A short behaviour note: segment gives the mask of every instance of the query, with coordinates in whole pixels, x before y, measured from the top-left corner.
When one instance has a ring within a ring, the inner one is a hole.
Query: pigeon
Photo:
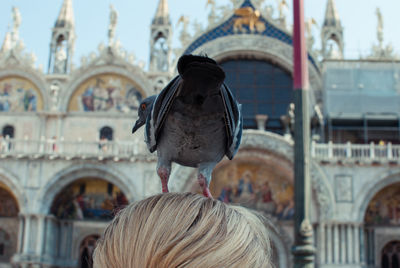
[[[177,68],[179,73],[158,95],[154,95],[142,100],[138,109],[138,118],[132,130],[132,134],[145,124],[145,141],[150,152],[157,151],[158,160],[157,167],[157,173],[161,180],[163,193],[168,192],[168,182],[170,175],[172,162],[185,166],[198,168],[197,179],[204,196],[212,198],[209,188],[212,172],[215,167],[225,155],[232,160],[239,148],[242,134],[243,122],[241,111],[241,107],[224,81],[225,73],[216,61],[206,56],[184,55],[178,61]]]

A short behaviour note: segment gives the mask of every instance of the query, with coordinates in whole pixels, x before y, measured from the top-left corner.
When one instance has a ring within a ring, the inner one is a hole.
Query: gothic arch
[[[139,67],[125,64],[127,66],[113,65],[105,65],[85,67],[74,72],[70,80],[71,82],[65,86],[65,90],[60,97],[61,103],[61,111],[67,111],[69,103],[71,98],[74,93],[82,83],[94,76],[102,74],[114,74],[122,76],[127,78],[133,81],[139,86],[144,98],[153,94],[152,86],[143,72]]]
[[[8,188],[7,190],[10,190],[15,197],[19,208],[19,212],[22,213],[26,212],[27,208],[28,209],[27,205],[28,207],[27,197],[23,189],[20,184],[20,180],[14,175],[4,169],[0,168],[0,182],[5,184]]]
[[[356,219],[355,220],[359,222],[363,222],[364,220],[365,213],[370,202],[375,195],[384,188],[392,184],[400,182],[400,169],[393,169],[383,174],[380,178],[373,181],[373,183],[366,181],[365,185],[361,189],[360,193],[358,195],[353,206],[353,211],[356,211],[355,215]]]
[[[28,80],[37,87],[41,96],[43,103],[43,110],[48,110],[49,108],[49,102],[50,100],[48,92],[49,92],[49,86],[45,80],[42,73],[40,73],[37,71],[28,67],[22,68],[24,67],[16,67],[12,68],[6,69],[1,69],[0,72],[0,79],[6,78],[12,76],[20,77],[24,79]]]
[[[275,38],[265,36],[250,34],[237,34],[235,35],[230,35],[218,38],[202,45],[194,50],[192,54],[205,54],[219,62],[227,58],[240,56],[269,61],[278,65],[292,74],[293,66],[293,47]],[[312,97],[312,103],[318,103],[322,102],[322,81],[318,70],[310,61],[309,68],[310,89],[314,93]]]
[[[130,180],[124,175],[110,167],[109,166],[105,167],[97,165],[87,164],[77,165],[71,166],[57,173],[53,177],[39,193],[38,193],[36,201],[36,208],[38,209],[38,213],[48,214],[52,203],[57,194],[65,187],[77,179],[84,177],[96,177],[116,185],[119,188],[123,190],[125,195],[129,202],[134,201],[138,196],[133,184],[127,184]]]

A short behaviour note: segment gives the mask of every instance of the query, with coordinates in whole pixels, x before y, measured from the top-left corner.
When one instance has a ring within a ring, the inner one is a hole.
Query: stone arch
[[[275,38],[265,36],[250,34],[241,34],[239,35],[230,35],[218,38],[204,44],[194,50],[191,54],[205,54],[219,62],[227,58],[240,56],[251,57],[255,59],[266,60],[278,65],[292,74],[293,66],[293,47]],[[314,94],[311,99],[312,103],[322,103],[322,80],[318,69],[310,61],[309,68],[309,72],[310,88]]]
[[[13,68],[9,69],[4,69],[0,70],[0,79],[6,78],[12,76],[20,77],[28,80],[35,85],[38,89],[42,99],[43,103],[43,110],[48,110],[49,108],[50,97],[48,93],[46,92],[49,92],[49,86],[45,80],[45,79],[42,74],[30,68],[23,69],[21,68]]]
[[[74,73],[70,80],[71,82],[66,85],[64,91],[60,97],[61,103],[60,107],[62,111],[67,111],[70,100],[75,91],[81,84],[89,79],[94,76],[104,74],[113,74],[122,76],[127,78],[131,80],[137,84],[143,92],[140,92],[143,94],[143,98],[154,94],[152,87],[148,79],[140,68],[135,66],[128,66],[106,65],[99,66],[94,66],[90,67],[74,72]]]
[[[80,178],[85,177],[96,177],[116,185],[119,189],[123,189],[125,195],[129,202],[133,202],[138,195],[132,184],[127,184],[130,180],[124,175],[108,166],[106,167],[89,164],[84,164],[80,165],[71,166],[55,174],[54,176],[38,194],[38,197],[36,201],[36,208],[38,208],[38,213],[48,214],[54,199],[59,192],[71,183]]]
[[[353,210],[356,218],[355,221],[362,223],[364,220],[365,213],[370,202],[375,195],[384,188],[392,184],[400,182],[400,169],[394,169],[389,171],[384,174],[378,179],[374,180],[374,183],[368,182],[365,183],[357,197],[353,206]]]
[[[27,197],[20,184],[20,180],[14,175],[4,169],[0,168],[0,183],[3,183],[14,196],[18,205],[20,213],[24,213],[28,209],[27,205],[28,207]]]

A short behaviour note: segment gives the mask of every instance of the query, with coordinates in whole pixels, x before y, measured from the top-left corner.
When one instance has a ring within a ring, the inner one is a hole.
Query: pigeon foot
[[[168,182],[170,173],[168,169],[164,167],[161,167],[157,169],[157,172],[161,180],[162,186],[162,191],[163,193],[167,193],[169,192],[168,187]]]
[[[209,198],[213,198],[211,193],[208,187],[206,180],[206,178],[200,173],[198,176],[198,180],[199,184],[202,189],[203,193],[204,196]]]

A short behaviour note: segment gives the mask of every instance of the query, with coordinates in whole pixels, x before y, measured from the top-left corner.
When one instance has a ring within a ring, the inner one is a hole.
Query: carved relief
[[[331,195],[328,188],[324,181],[323,181],[321,172],[317,166],[318,165],[312,164],[310,167],[310,173],[312,190],[314,191],[317,200],[317,206],[319,210],[319,217],[322,219],[328,219],[332,217],[332,212],[333,210],[332,205],[333,199],[332,201]]]
[[[353,177],[349,175],[336,175],[335,178],[335,191],[336,201],[339,202],[353,202]]]

